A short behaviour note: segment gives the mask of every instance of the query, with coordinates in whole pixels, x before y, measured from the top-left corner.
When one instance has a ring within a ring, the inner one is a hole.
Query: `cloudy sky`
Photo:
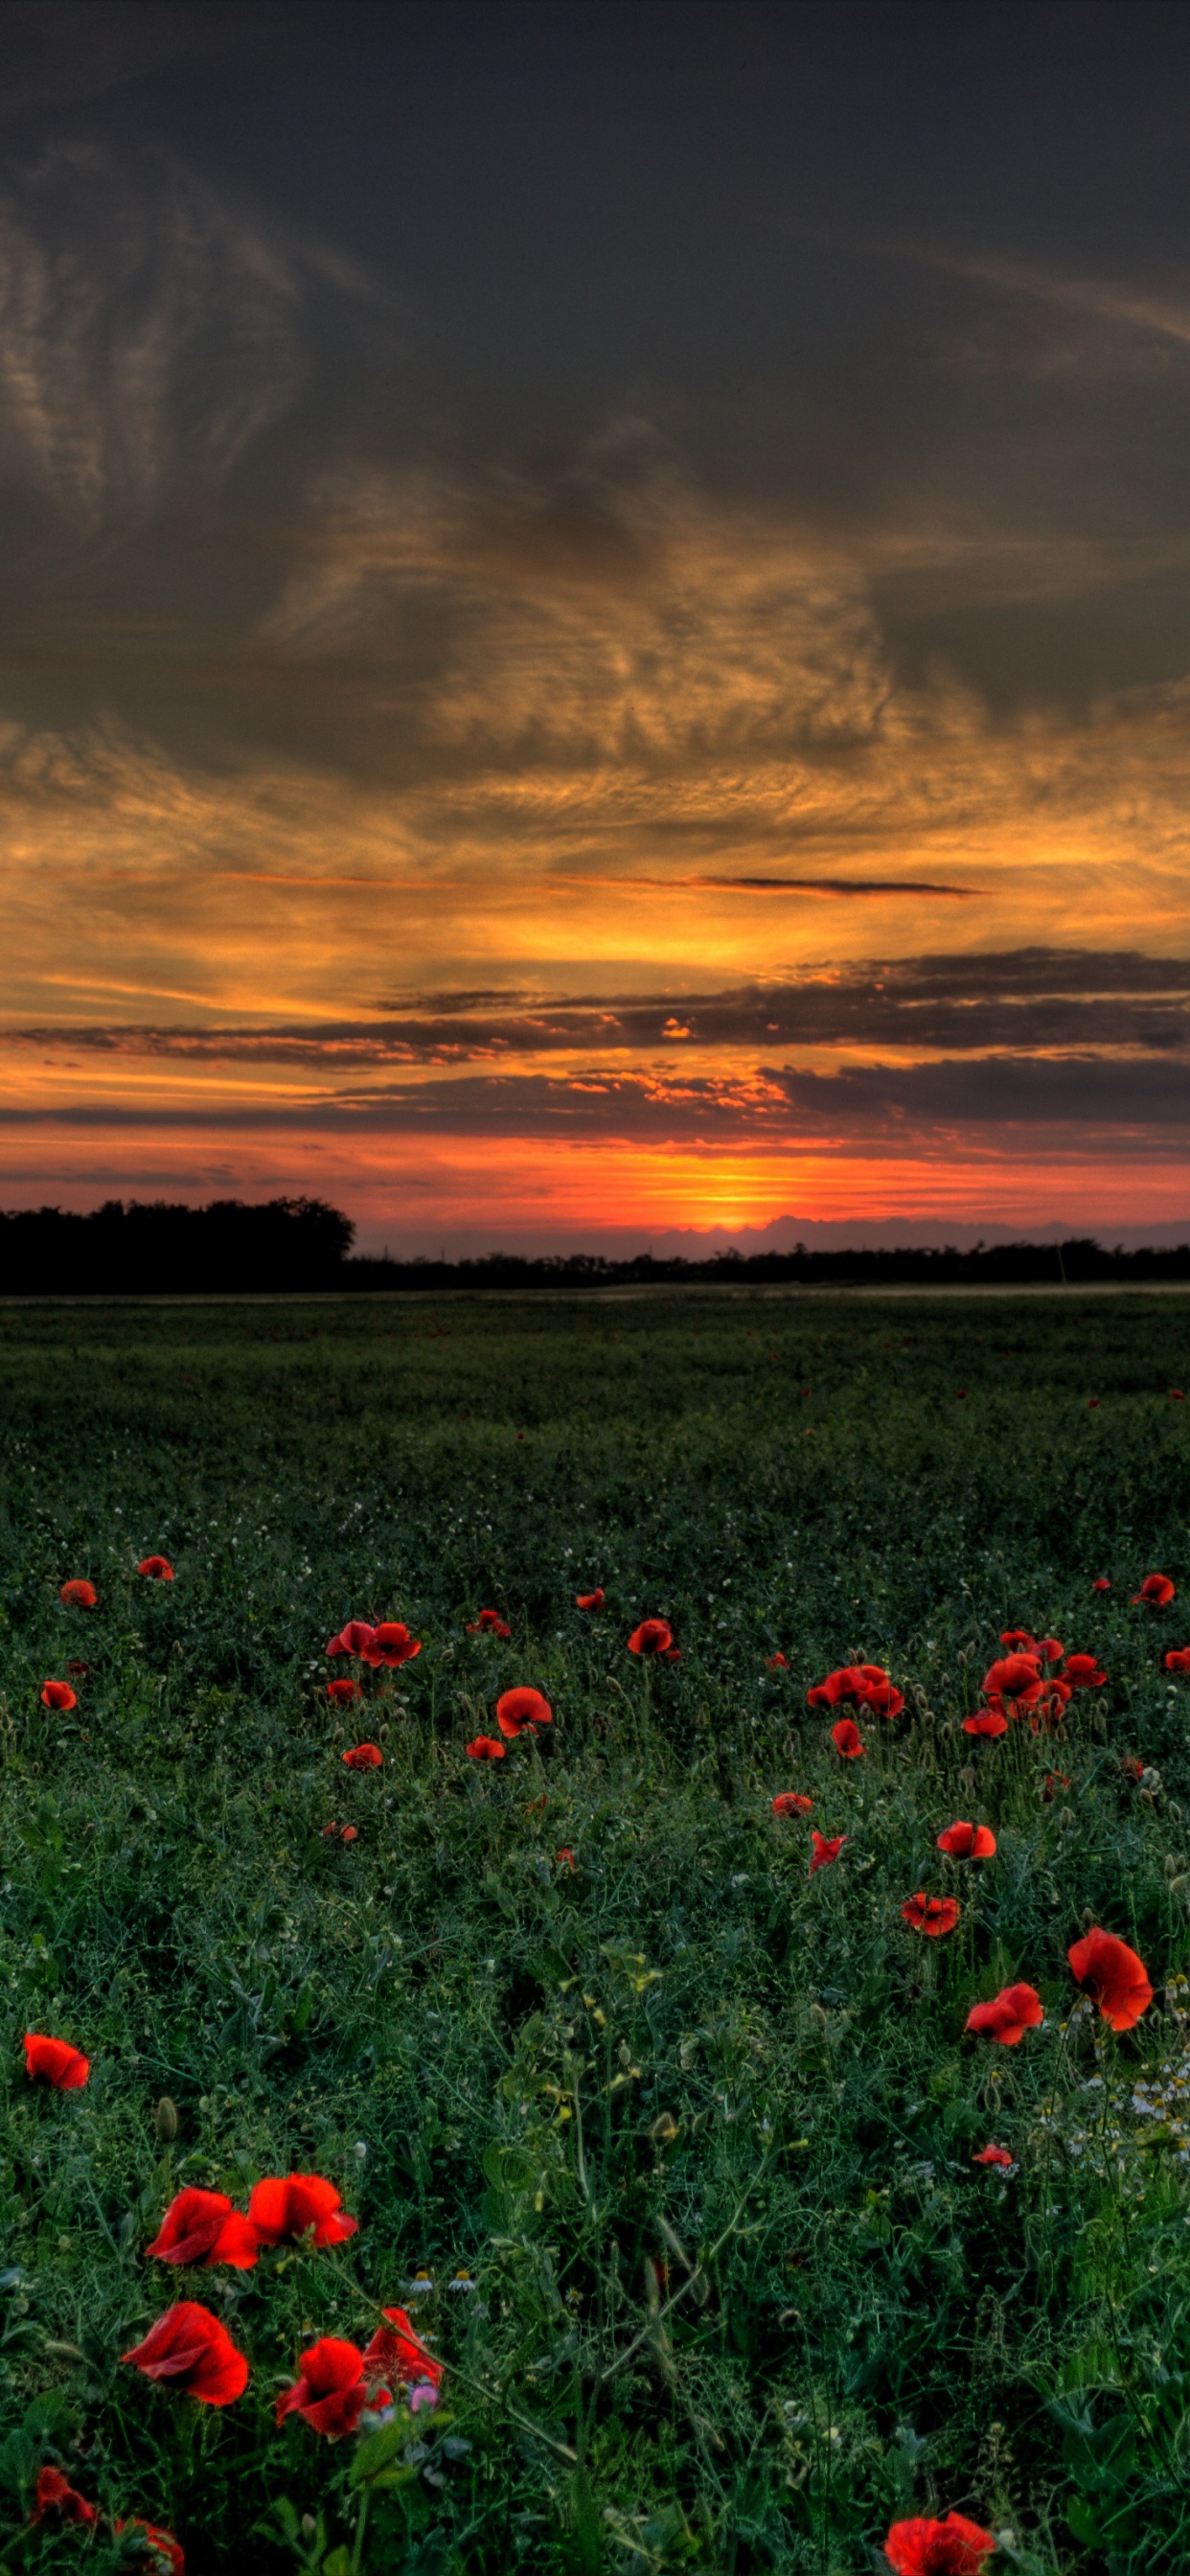
[[[366,1244],[559,1247],[672,1242],[683,1229],[780,1243],[846,1225],[884,1241],[1060,1224],[1149,1240],[1190,1220],[1190,164],[1183,137],[1190,26],[1181,6],[756,5],[756,0],[430,0],[430,6],[6,0],[0,40],[0,1203],[312,1190],[349,1208]]]

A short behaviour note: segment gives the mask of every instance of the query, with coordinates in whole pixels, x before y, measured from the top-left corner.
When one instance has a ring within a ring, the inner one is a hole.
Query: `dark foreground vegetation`
[[[641,1285],[984,1286],[1123,1284],[1190,1281],[1190,1242],[1172,1248],[1108,1249],[1089,1237],[1042,1245],[1024,1242],[960,1249],[913,1246],[873,1250],[768,1252],[745,1256],[733,1250],[703,1260],[655,1259],[649,1251],[626,1261],[585,1254],[530,1258],[498,1251],[469,1260],[397,1260],[352,1254],[355,1226],[342,1212],[322,1201],[280,1199],[264,1203],[218,1201],[199,1209],[180,1204],[109,1201],[85,1215],[54,1209],[0,1212],[0,1296],[114,1296],[476,1290],[492,1292]]]
[[[997,2541],[984,2576],[1172,2576],[1190,2557],[1190,2027],[1186,2015],[1190,1681],[1164,1660],[1190,1641],[1190,1314],[1181,1299],[839,1303],[668,1298],[9,1311],[2,1330],[0,2040],[0,2567],[178,2567],[133,2521],[175,2534],[189,2570],[465,2571],[785,2570],[871,2576],[895,2521],[961,2512]],[[390,2306],[404,2306],[444,2370],[439,2403],[337,2440],[273,2406],[320,2337],[364,2347]],[[146,2253],[179,2189],[221,2191],[240,2212],[261,2179],[320,2175],[359,2227],[338,2245],[264,2244],[249,2268],[174,2269]],[[248,2361],[244,2394],[213,2406],[122,2361],[174,2301],[200,2302]],[[963,1731],[1007,1630],[1093,1656],[1106,1678],[986,1736]],[[1120,2036],[1080,2001],[1066,1954],[1089,1918],[1141,1954],[1155,1999]],[[852,1708],[865,1751],[844,1759],[807,1687],[863,1661],[888,1668],[904,1711]],[[421,1652],[385,1666],[323,1652],[348,1619],[405,1621]],[[1024,1980],[1045,2014],[1013,2047],[967,2033],[970,2008]],[[90,2061],[80,2090],[29,2082],[22,2034],[57,2036]],[[47,2467],[97,2510],[93,2525],[28,2520]],[[520,1684],[546,1695],[551,1725],[503,1740],[495,1702]],[[995,1857],[951,1861],[936,1840],[957,1819],[991,1828]],[[933,1938],[902,1915],[915,1893],[958,1900],[954,1931]],[[644,1616],[669,1623],[678,1662],[625,1651]],[[1132,1598],[1155,1570],[1178,1587],[1164,1609]],[[813,1800],[810,1817],[772,1813],[785,1790]],[[843,1845],[812,1875],[811,1832]]]

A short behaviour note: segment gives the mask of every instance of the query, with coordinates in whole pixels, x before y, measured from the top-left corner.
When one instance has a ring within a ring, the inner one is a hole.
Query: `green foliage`
[[[0,2567],[133,2564],[112,2520],[137,2515],[182,2537],[190,2569],[361,2571],[869,2571],[892,2517],[955,2507],[1002,2535],[1000,2564],[1054,2576],[1170,2576],[1187,2558],[1190,2276],[1186,1834],[1188,1685],[1163,1671],[1163,1648],[1186,1642],[1190,1425],[1167,1389],[1190,1376],[1180,1297],[870,1299],[694,1293],[596,1299],[8,1310],[0,1359],[4,1469],[0,1485],[0,2101]],[[172,2193],[193,2182],[244,2198],[258,2175],[325,2173],[361,2223],[344,2247],[264,2253],[255,2271],[169,2272],[143,2257]],[[333,2445],[272,2409],[317,2334],[368,2340],[381,2306],[403,2303],[447,2364],[442,2404]],[[1109,1688],[1077,1697],[1058,1735],[978,1742],[961,1731],[1002,1630],[1023,1625],[1100,1656]],[[120,2367],[119,2357],[175,2296],[212,2305],[253,2362],[246,2397],[218,2414]],[[1141,1949],[1160,1999],[1124,2040],[1076,2013],[1065,1953],[1087,1912]],[[861,1719],[865,1759],[841,1763],[806,1685],[851,1660],[887,1663],[908,1701],[901,1720]],[[350,1616],[407,1619],[423,1650],[345,1709],[327,1702],[324,1643]],[[1042,1992],[1047,2023],[1011,2052],[963,2037],[970,2002],[1022,1976]],[[516,1681],[547,1693],[555,1725],[483,1767],[463,1751]],[[51,2461],[103,2510],[99,2536],[26,2527],[37,2469]],[[85,2092],[45,2096],[24,2079],[24,2029],[63,2035],[92,2059]],[[907,1929],[899,1907],[918,1888],[960,1896],[959,1930],[936,1944]],[[805,1791],[841,1858],[809,1878],[809,1825],[771,1816],[782,1788]],[[958,1815],[993,1826],[994,1863],[944,1863],[935,1836]],[[651,1613],[672,1622],[681,1662],[641,1664],[623,1641]],[[1168,1614],[1130,1606],[1154,1567],[1182,1587]],[[75,1711],[44,1711],[39,1686],[74,1665]],[[72,1574],[97,1584],[97,1610],[64,1610],[57,1589]],[[362,1736],[382,1745],[383,1769],[354,1774],[341,1753]],[[1014,2176],[972,2164],[989,2138],[1012,2150]],[[508,1619],[510,1641],[470,1633],[483,1605]],[[161,1550],[176,1582],[138,1579],[137,1558]]]

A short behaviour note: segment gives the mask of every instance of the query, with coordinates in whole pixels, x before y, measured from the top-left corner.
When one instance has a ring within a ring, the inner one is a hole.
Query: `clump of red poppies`
[[[857,1664],[836,1669],[807,1691],[807,1704],[812,1707],[834,1708],[843,1705],[853,1705],[871,1714],[892,1718],[902,1713],[905,1704],[903,1696],[894,1686],[885,1668],[872,1664]]]
[[[403,1622],[387,1621],[374,1625],[353,1619],[328,1643],[326,1653],[329,1658],[351,1657],[374,1669],[384,1668],[395,1669],[422,1652],[422,1641],[414,1638]]]

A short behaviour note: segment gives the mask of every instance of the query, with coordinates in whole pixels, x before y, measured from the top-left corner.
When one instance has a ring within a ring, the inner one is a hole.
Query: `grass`
[[[1175,1297],[932,1301],[661,1294],[639,1299],[5,1310],[3,1332],[0,2038],[0,2568],[134,2565],[111,2522],[135,2514],[178,2534],[192,2576],[209,2569],[409,2570],[871,2570],[892,2518],[957,2508],[997,2532],[996,2576],[1163,2576],[1190,2556],[1190,2175],[1186,1842],[1188,1692],[1162,1665],[1190,1618],[1130,1606],[1149,1570],[1189,1584],[1190,1424],[1168,1389],[1190,1376],[1187,1304]],[[442,2406],[362,2450],[271,2419],[301,2349],[321,2333],[367,2341],[380,2304],[407,2304],[447,2365]],[[350,2244],[178,2277],[143,2257],[173,2191],[195,2181],[243,2200],[258,2175],[318,2170],[360,2220]],[[1003,1629],[1019,1625],[1098,1653],[1110,1683],[1077,1699],[1058,1737],[975,1741],[960,1730]],[[216,2412],[118,2362],[172,2298],[193,2295],[222,2315],[253,2366],[246,2396]],[[1088,1914],[1141,1950],[1159,1999],[1126,2039],[1078,2012],[1065,1954]],[[843,1764],[805,1688],[854,1659],[885,1663],[908,1698],[902,1719],[864,1721],[865,1759]],[[424,1649],[398,1672],[366,1676],[362,1712],[329,1706],[324,1643],[349,1616],[406,1618]],[[1021,1976],[1039,1988],[1047,2021],[1012,2052],[963,2037],[969,2004]],[[555,1725],[484,1767],[463,1752],[514,1681],[547,1693]],[[32,2478],[45,2460],[61,2464],[104,2516],[94,2533],[26,2529]],[[47,2095],[24,2078],[23,2030],[62,2034],[92,2059],[85,2092]],[[848,1838],[837,1864],[808,1876],[809,1824],[774,1820],[771,1797],[790,1786],[814,1798],[814,1825]],[[983,1868],[943,1863],[934,1838],[956,1815],[991,1824],[1000,1850]],[[917,1888],[960,1895],[959,1931],[927,1943],[899,1915]],[[646,1667],[623,1644],[646,1613],[672,1622],[682,1661]],[[64,1718],[37,1695],[72,1660],[90,1666]],[[382,1745],[383,1769],[353,1775],[340,1756],[359,1735]],[[82,1574],[98,1587],[95,1611],[64,1610],[58,1586]],[[1018,2162],[1007,2181],[971,2160],[992,2139]],[[467,1633],[484,1605],[507,1617],[509,1641]],[[178,1579],[151,1586],[132,1569],[161,1549]],[[573,1595],[599,1582],[605,1611],[579,1614]]]

